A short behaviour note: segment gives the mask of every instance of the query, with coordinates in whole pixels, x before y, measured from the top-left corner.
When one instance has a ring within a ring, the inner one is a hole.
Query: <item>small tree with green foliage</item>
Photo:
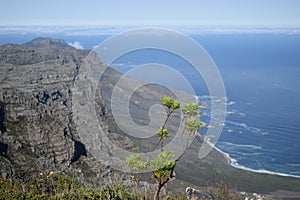
[[[140,185],[141,177],[142,179],[143,169],[144,171],[147,167],[147,163],[143,161],[140,155],[130,155],[130,156],[126,158],[126,162],[127,166],[136,171],[136,173],[135,175],[131,175],[131,179],[136,183],[137,187],[138,198],[141,199]],[[141,173],[138,173],[139,172]]]
[[[180,158],[181,158],[192,142],[190,142],[191,137],[194,141],[195,135],[202,123],[196,116],[201,114],[199,110],[199,106],[197,102],[185,103],[182,111],[184,114],[183,121],[184,119],[184,128],[182,131],[182,136],[187,133],[187,139],[182,152],[180,156],[176,159],[174,159],[174,153],[170,150],[163,150],[164,144],[163,145],[164,139],[170,137],[170,134],[166,127],[167,124],[171,116],[176,110],[180,108],[180,102],[172,97],[164,95],[161,100],[166,112],[166,118],[162,125],[156,133],[159,139],[157,143],[152,150],[154,150],[160,146],[160,152],[154,159],[145,161],[138,155],[137,156],[131,155],[126,159],[127,166],[136,171],[143,172],[146,168],[150,168],[153,174],[155,180],[156,186],[154,197],[155,200],[159,200],[160,191],[166,183],[175,178],[174,170]],[[137,184],[139,196],[140,198],[140,186],[141,174],[139,175],[132,176],[132,178]]]

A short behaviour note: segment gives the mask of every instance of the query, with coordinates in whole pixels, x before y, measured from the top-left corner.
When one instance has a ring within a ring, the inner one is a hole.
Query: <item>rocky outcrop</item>
[[[2,45],[0,49],[0,64],[24,65],[28,65],[33,64],[50,61],[50,62],[54,62],[59,65],[63,65],[75,63],[78,63],[77,57],[79,52],[84,54],[83,51],[78,51],[74,48],[65,43],[63,40],[46,38],[39,38],[31,41],[23,45],[9,44]]]
[[[85,57],[89,54],[89,51],[78,50],[67,45],[63,40],[44,38],[39,38],[22,45],[7,44],[0,46],[0,158],[0,174],[5,178],[17,177],[25,179],[41,171],[56,171],[78,177],[80,180],[89,182],[94,185],[109,184],[109,180],[115,176],[123,179],[122,175],[115,174],[109,166],[105,166],[95,160],[87,151],[84,144],[80,141],[74,124],[72,110],[72,89],[74,80],[80,66]]]
[[[47,38],[36,38],[24,44],[23,46],[30,47],[39,47],[37,48],[46,47],[56,47],[69,48],[73,48],[67,44],[63,39]]]
[[[187,199],[194,200],[219,200],[216,196],[210,193],[200,190],[195,189],[190,187],[187,187],[186,190],[187,195]]]

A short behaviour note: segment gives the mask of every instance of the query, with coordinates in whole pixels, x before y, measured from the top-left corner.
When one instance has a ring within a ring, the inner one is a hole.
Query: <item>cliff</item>
[[[84,58],[89,54],[89,51],[78,50],[67,45],[63,40],[46,38],[37,38],[23,45],[7,44],[0,46],[0,156],[0,171],[3,178],[10,178],[17,177],[26,180],[40,172],[47,171],[57,171],[61,173],[77,177],[83,182],[88,182],[93,185],[102,185],[109,184],[110,180],[115,176],[122,179],[123,174],[113,172],[111,168],[100,163],[88,152],[78,136],[73,119],[72,108],[72,90],[74,79]]]

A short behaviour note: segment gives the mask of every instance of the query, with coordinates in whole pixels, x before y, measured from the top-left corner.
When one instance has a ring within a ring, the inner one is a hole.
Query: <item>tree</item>
[[[202,123],[196,116],[202,114],[199,110],[199,106],[197,102],[185,103],[183,108],[182,108],[184,124],[184,128],[181,133],[182,135],[187,134],[187,138],[182,152],[178,158],[174,159],[174,153],[170,150],[163,150],[164,146],[163,143],[164,139],[170,137],[170,134],[166,127],[167,124],[171,116],[176,110],[180,108],[180,102],[172,97],[164,95],[161,99],[162,104],[165,108],[166,114],[166,118],[162,125],[156,133],[159,139],[157,143],[152,150],[154,150],[160,146],[160,152],[154,159],[145,161],[138,155],[137,156],[131,155],[126,159],[127,166],[134,170],[144,170],[147,168],[151,169],[153,176],[152,176],[155,180],[156,188],[154,196],[154,200],[159,200],[160,191],[166,183],[175,178],[174,170],[178,162],[182,157],[191,144],[195,138],[195,134],[198,130]],[[134,180],[137,184],[139,196],[140,194],[140,185],[141,175],[137,176],[132,176]],[[188,141],[192,138],[191,142]]]
[[[147,167],[147,163],[143,161],[140,155],[130,155],[130,156],[126,158],[126,165],[137,172],[140,172],[139,174],[137,173],[135,174],[137,175],[131,175],[131,179],[137,184],[137,188],[138,198],[141,199],[140,187],[140,183],[142,176],[143,173],[142,173]]]

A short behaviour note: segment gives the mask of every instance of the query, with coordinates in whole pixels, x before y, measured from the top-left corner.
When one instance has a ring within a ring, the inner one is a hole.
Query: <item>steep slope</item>
[[[0,46],[0,152],[0,167],[1,175],[5,178],[18,177],[27,180],[31,175],[35,175],[39,172],[56,171],[74,176],[74,175],[83,181],[89,182],[95,185],[109,184],[109,180],[113,178],[111,166],[105,166],[100,163],[86,151],[85,145],[80,142],[72,116],[72,90],[74,79],[83,60],[89,53],[89,51],[81,51],[69,46],[62,40],[46,38],[39,38],[22,45],[7,44]]]

